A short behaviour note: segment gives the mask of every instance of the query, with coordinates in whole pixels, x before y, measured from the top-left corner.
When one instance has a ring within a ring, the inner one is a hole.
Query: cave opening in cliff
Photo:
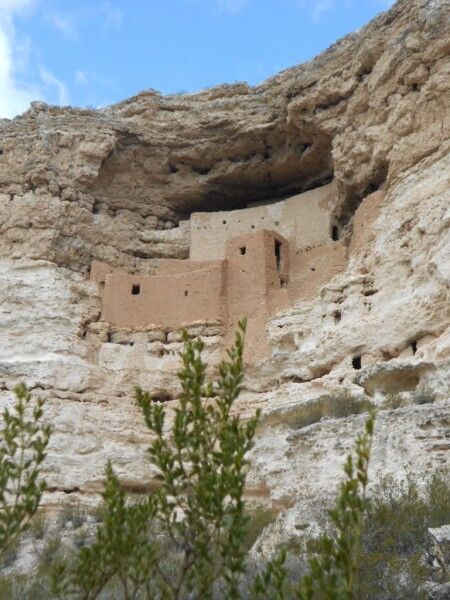
[[[360,370],[362,366],[361,360],[361,356],[357,355],[359,356],[354,356],[352,359],[352,365],[353,369],[358,370]]]
[[[140,289],[140,284],[133,284],[131,290],[131,294],[134,295],[139,295],[141,290]]]
[[[365,180],[358,187],[354,186],[343,186],[344,191],[343,200],[335,217],[339,225],[341,230],[351,223],[354,214],[364,199],[369,195],[383,188],[387,178],[389,167],[388,161],[383,161],[369,173]]]
[[[119,135],[114,149],[101,164],[98,175],[90,186],[89,191],[96,200],[95,212],[101,204],[111,210],[131,209],[144,217],[154,216],[174,221],[185,220],[194,212],[215,212],[246,208],[256,202],[270,204],[325,185],[333,180],[332,136],[316,124],[292,121],[282,127],[271,127],[262,133],[246,130],[239,132],[232,138],[226,138],[226,144],[216,143],[206,158],[203,151],[200,156],[194,143],[188,152],[180,153],[169,147],[160,163],[162,172],[154,175],[154,147],[142,141],[137,135],[128,133]],[[161,185],[162,177],[167,177],[164,199],[165,214],[161,216],[161,206],[151,201],[153,191]],[[126,207],[124,203],[124,192],[121,186],[126,173],[127,180],[133,180],[133,187],[126,190]],[[134,160],[138,152],[140,157],[139,161]],[[216,134],[220,138],[220,130]]]

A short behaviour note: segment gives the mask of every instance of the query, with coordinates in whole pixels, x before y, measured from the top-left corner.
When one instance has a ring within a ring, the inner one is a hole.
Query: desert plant
[[[447,473],[436,472],[421,487],[409,474],[403,481],[398,481],[391,476],[384,476],[372,490],[372,500],[365,517],[361,545],[361,554],[355,588],[355,600],[382,600],[386,598],[399,599],[407,598],[414,600],[422,597],[419,591],[420,586],[427,578],[428,574],[422,558],[428,529],[450,523],[450,479]]]
[[[42,424],[43,408],[43,401],[39,399],[34,402],[30,393],[22,383],[14,389],[16,399],[12,409],[5,408],[2,414],[3,426],[0,432],[0,557],[15,543],[18,538],[29,526],[30,520],[37,511],[42,494],[45,489],[45,481],[39,479],[41,465],[46,455],[46,450],[50,434],[50,426]]]
[[[404,407],[407,403],[400,393],[388,393],[385,397],[383,401],[382,408],[390,410],[389,409],[393,410]]]
[[[97,538],[93,545],[80,551],[73,566],[61,565],[56,570],[53,585],[55,593],[67,597],[71,594],[85,598],[95,598],[110,580],[117,576],[123,585],[124,597],[129,598],[148,592],[149,586],[163,598],[210,598],[214,587],[220,587],[227,598],[237,598],[239,578],[243,572],[246,552],[245,542],[245,527],[247,520],[242,499],[247,463],[245,456],[252,446],[258,415],[243,424],[238,416],[230,414],[232,407],[241,390],[243,374],[243,348],[245,324],[241,321],[233,347],[228,352],[229,360],[221,362],[218,381],[206,381],[206,364],[200,359],[204,344],[199,340],[192,340],[183,332],[184,349],[181,355],[182,369],[178,375],[182,386],[182,393],[169,435],[163,435],[166,413],[162,404],[154,402],[148,393],[136,388],[136,400],[143,412],[145,422],[154,437],[148,453],[159,471],[160,490],[141,503],[129,504],[111,466],[107,466],[107,481],[104,493],[104,522],[98,529]],[[151,536],[156,527],[171,541],[172,551],[177,558],[178,570],[174,579],[164,568],[164,563]]]
[[[151,462],[158,468],[160,488],[142,501],[132,502],[128,499],[111,465],[106,468],[106,484],[103,494],[103,518],[93,543],[79,551],[71,563],[63,562],[56,566],[52,579],[52,590],[60,598],[76,597],[88,600],[108,596],[110,590],[128,600],[141,598],[188,599],[225,598],[230,600],[244,598],[283,600],[289,596],[284,549],[243,586],[248,548],[248,521],[243,496],[247,467],[246,455],[252,446],[259,414],[244,423],[231,409],[241,390],[243,375],[243,350],[245,323],[241,322],[233,346],[228,352],[228,360],[221,362],[217,381],[206,380],[206,366],[201,357],[203,343],[183,334],[182,368],[178,376],[183,390],[170,427],[165,426],[166,410],[163,404],[153,401],[148,393],[136,388],[136,400],[143,412],[145,422],[153,437],[149,450]],[[336,593],[325,598],[350,598],[363,516],[366,506],[367,471],[374,419],[372,414],[366,422],[365,433],[357,439],[356,466],[350,456],[345,465],[346,479],[342,485],[336,507],[329,513],[338,533],[321,539],[321,555],[310,560],[311,571],[298,587],[298,598],[313,598],[316,590]]]
[[[353,415],[368,413],[375,407],[369,400],[356,398],[345,392],[333,395],[328,394],[306,403],[301,404],[288,412],[274,417],[270,416],[266,421],[275,423],[280,422],[288,425],[294,429],[300,429],[318,422],[326,418],[344,418]]]
[[[349,455],[344,466],[345,478],[341,484],[336,504],[329,514],[334,530],[332,534],[323,534],[318,543],[318,553],[310,558],[309,563],[310,571],[300,582],[297,592],[297,599],[302,600],[322,599],[327,600],[353,600],[354,584],[358,564],[363,521],[368,505],[366,494],[368,479],[368,470],[375,418],[372,412],[365,424],[365,432],[356,439],[356,462]]]
[[[256,541],[264,529],[270,524],[274,522],[280,510],[276,508],[268,508],[266,509],[260,509],[251,512],[247,512],[248,519],[246,527],[244,542],[247,549],[250,549]]]
[[[436,394],[432,390],[425,386],[419,388],[414,392],[413,396],[413,400],[415,404],[421,405],[436,402]]]

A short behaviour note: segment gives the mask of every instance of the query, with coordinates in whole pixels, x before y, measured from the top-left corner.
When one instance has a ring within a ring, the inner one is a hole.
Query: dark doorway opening
[[[275,241],[275,249],[276,265],[277,271],[280,271],[281,263],[281,247],[282,245],[280,241],[276,240]]]

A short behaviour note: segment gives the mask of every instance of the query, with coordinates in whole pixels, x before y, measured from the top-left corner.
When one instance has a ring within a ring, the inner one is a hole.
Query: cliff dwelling
[[[247,362],[252,362],[270,353],[265,330],[268,319],[279,311],[290,307],[298,301],[313,298],[322,286],[346,266],[346,248],[338,239],[338,232],[332,216],[335,206],[336,188],[334,182],[271,204],[249,203],[246,208],[228,211],[194,212],[190,218],[190,250],[188,259],[159,259],[153,275],[130,273],[98,261],[92,262],[91,277],[100,287],[102,298],[102,319],[117,327],[137,330],[151,326],[171,330],[199,322],[218,324],[223,328],[225,344],[230,340],[239,319],[247,317],[248,346],[253,350],[246,357]]]
[[[0,399],[5,410],[13,406],[15,386],[24,382],[35,400],[43,401],[43,420],[53,431],[42,473],[48,485],[42,500],[43,516],[55,517],[59,530],[41,520],[5,560],[4,584],[23,581],[31,595],[36,588],[24,578],[37,575],[36,585],[48,597],[38,562],[39,553],[53,537],[61,530],[61,542],[91,542],[98,523],[89,516],[98,503],[107,463],[113,466],[122,489],[139,501],[161,488],[147,450],[154,440],[133,397],[137,385],[167,412],[163,433],[170,445],[171,426],[184,391],[180,379],[181,328],[201,343],[207,378],[215,378],[240,318],[248,317],[244,379],[232,412],[244,425],[259,410],[261,415],[249,459],[245,496],[250,512],[271,517],[250,551],[255,560],[269,558],[279,543],[300,549],[319,534],[324,504],[331,502],[343,475],[342,468],[371,407],[376,407],[377,419],[371,462],[371,491],[391,478],[397,490],[412,472],[422,493],[435,472],[449,472],[450,338],[450,154],[448,150],[448,0],[399,0],[388,12],[334,44],[319,56],[274,75],[255,87],[239,82],[170,97],[150,89],[101,109],[54,106],[39,101],[13,120],[0,119]],[[383,577],[383,592],[392,590],[398,598],[413,598],[416,573],[409,577],[401,554],[395,564],[396,580],[407,587],[398,590]],[[86,531],[73,521],[73,508],[86,515]],[[20,16],[27,28],[34,8]],[[299,571],[292,555],[287,566]],[[55,513],[64,506],[64,523]],[[92,93],[93,77],[85,91]]]

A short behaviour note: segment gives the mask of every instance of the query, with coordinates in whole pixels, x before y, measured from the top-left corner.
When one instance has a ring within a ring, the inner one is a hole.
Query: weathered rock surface
[[[445,582],[449,580],[450,576],[450,525],[446,525],[436,528],[431,528],[428,530],[427,549],[427,561],[433,573],[435,580],[439,582]]]
[[[283,527],[289,529],[305,507],[336,490],[343,461],[364,421],[345,405],[345,395],[380,405],[372,468],[373,474],[391,472],[400,475],[409,463],[418,477],[449,464],[450,303],[449,6],[447,0],[402,0],[360,31],[343,38],[316,59],[283,72],[253,89],[244,84],[227,85],[186,96],[164,97],[152,90],[100,111],[53,107],[38,103],[13,121],[0,121],[0,400],[10,402],[14,385],[21,380],[48,399],[47,414],[55,429],[46,466],[47,504],[96,502],[106,460],[110,458],[129,490],[150,489],[154,482],[143,451],[149,441],[132,398],[133,385],[140,384],[168,403],[177,396],[178,332],[161,330],[135,331],[115,330],[102,321],[99,291],[87,276],[93,257],[117,266],[154,272],[158,257],[187,258],[189,250],[189,216],[192,211],[240,208],[254,201],[273,201],[336,179],[339,191],[335,217],[344,230],[349,259],[347,270],[329,281],[315,298],[302,301],[272,319],[267,326],[273,355],[250,371],[238,408],[244,416],[260,406],[264,415],[253,456],[247,495],[255,500],[288,508]],[[206,359],[218,365],[222,332],[216,326],[200,322],[192,330],[206,341]],[[312,403],[335,397],[327,402],[323,420],[304,427],[304,414]],[[364,197],[380,188],[385,199],[368,220]],[[352,223],[359,218],[368,225],[361,239],[352,239]],[[385,410],[388,394],[399,394],[404,406]],[[331,407],[343,402],[341,413]]]

